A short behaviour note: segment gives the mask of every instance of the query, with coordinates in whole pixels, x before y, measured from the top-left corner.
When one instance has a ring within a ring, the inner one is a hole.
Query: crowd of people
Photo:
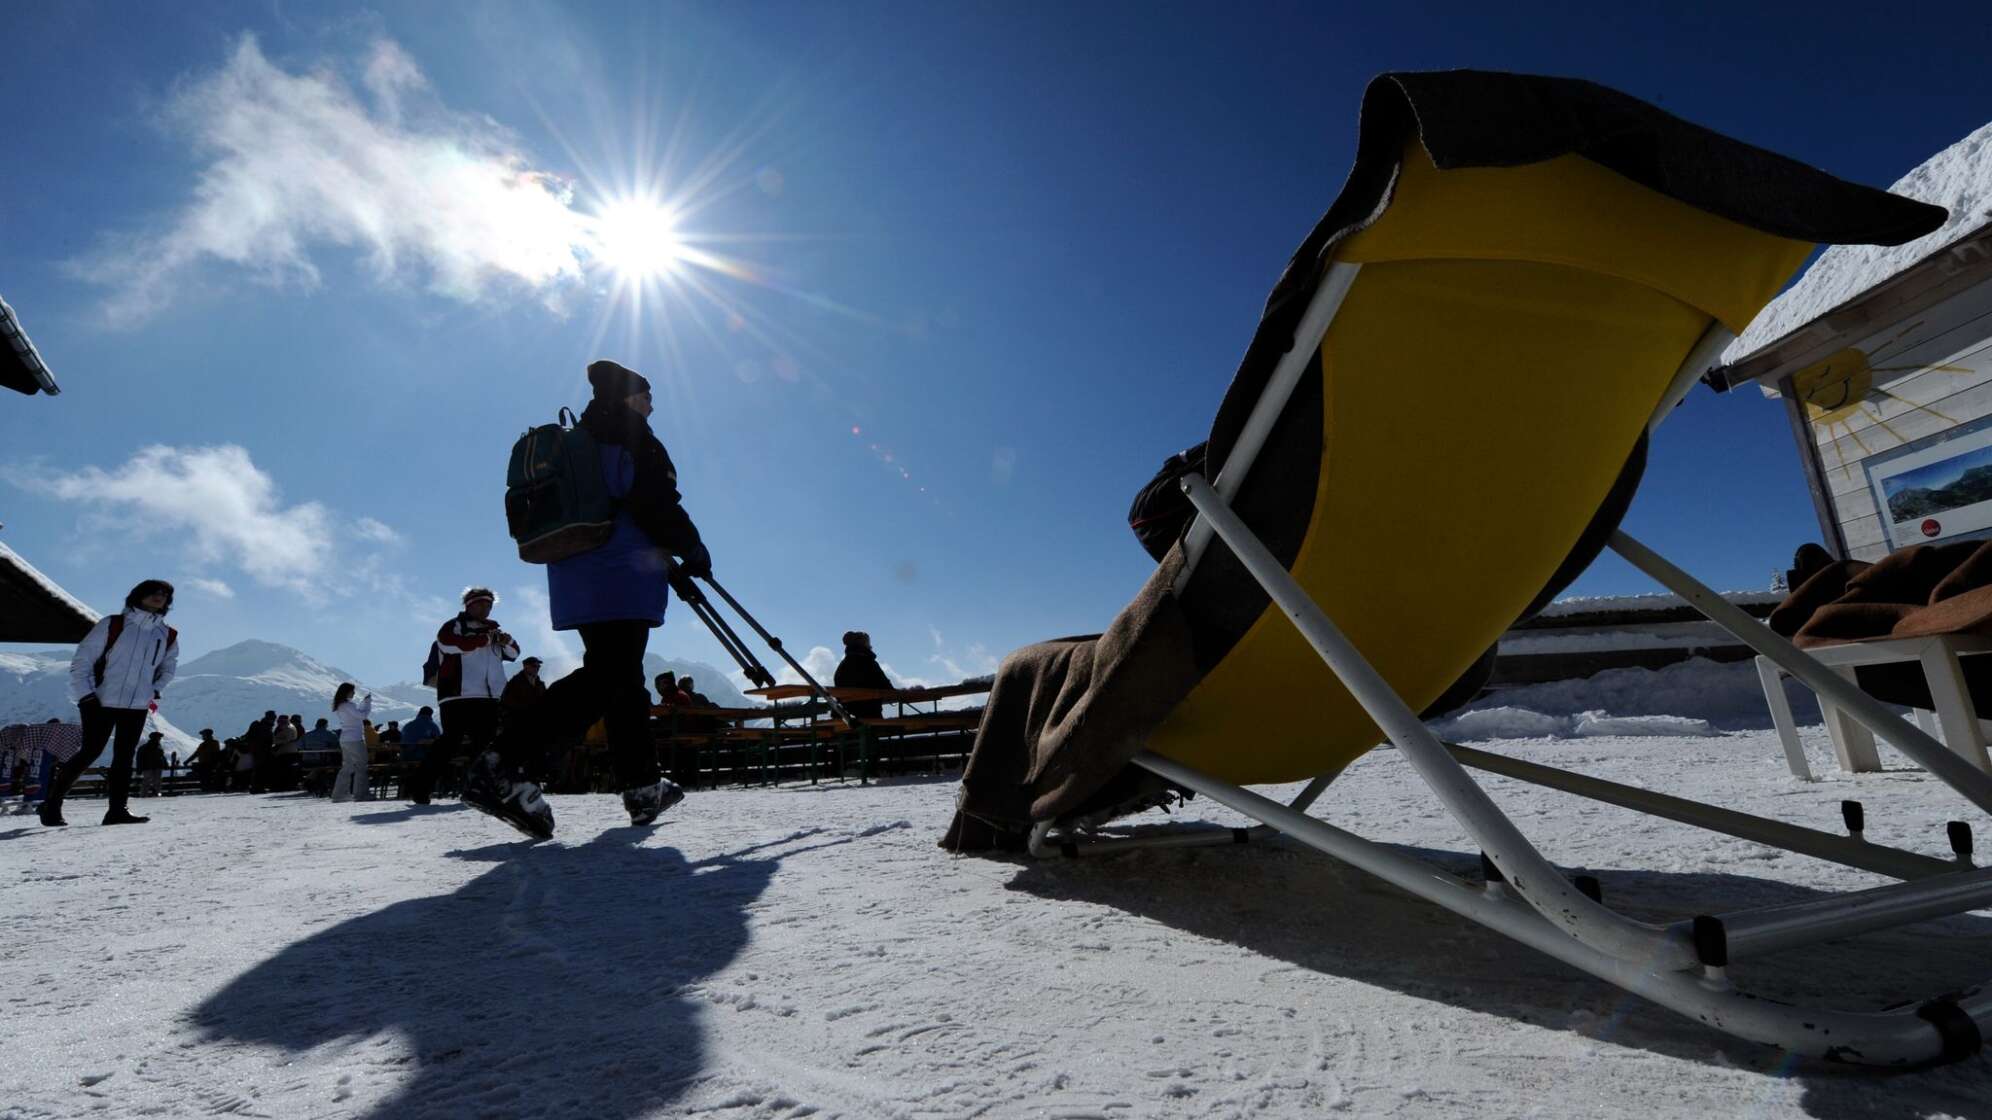
[[[44,759],[40,775],[25,775],[0,752],[0,776],[41,791],[40,822],[60,828],[67,793],[110,745],[104,824],[145,824],[129,807],[134,768],[140,777],[139,796],[157,796],[182,769],[205,792],[326,792],[337,803],[367,797],[372,752],[394,748],[408,800],[425,805],[454,781],[453,760],[469,759],[458,791],[463,802],[538,838],[550,837],[555,822],[541,790],[554,766],[551,750],[580,743],[594,727],[614,769],[613,782],[633,825],[647,825],[683,798],[683,791],[660,771],[651,724],[652,710],[712,708],[692,677],[660,674],[653,706],[642,666],[650,630],[662,625],[672,587],[711,573],[711,557],[682,502],[675,465],[647,423],[653,408],[649,383],[640,374],[605,359],[587,367],[593,398],[577,422],[597,450],[601,486],[613,503],[614,519],[602,539],[546,565],[553,629],[578,633],[583,649],[581,666],[550,685],[540,677],[541,659],[521,656],[520,646],[491,615],[499,597],[484,585],[465,589],[459,612],[439,627],[424,675],[438,702],[407,723],[374,727],[372,695],[344,682],[308,730],[303,715],[267,711],[237,736],[220,740],[210,727],[184,762],[144,725],[178,669],[178,633],[166,623],[175,590],[166,580],[146,579],[131,590],[121,611],[100,619],[77,648],[70,665],[70,690],[80,720],[25,727],[13,757]],[[891,687],[863,632],[851,631],[834,682],[845,687]],[[854,715],[878,715],[876,702],[849,706]]]

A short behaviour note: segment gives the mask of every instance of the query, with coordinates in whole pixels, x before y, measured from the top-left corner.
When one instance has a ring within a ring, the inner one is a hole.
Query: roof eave
[[[1784,377],[1831,355],[1851,338],[1883,324],[1916,314],[1992,278],[1992,225],[1984,226],[1949,244],[1874,287],[1812,319],[1733,362],[1711,369],[1702,379],[1719,393],[1752,381],[1774,386]]]

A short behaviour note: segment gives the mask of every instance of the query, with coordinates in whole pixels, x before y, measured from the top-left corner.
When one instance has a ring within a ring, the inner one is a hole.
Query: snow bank
[[[1433,725],[1442,737],[1456,741],[1502,739],[1522,739],[1569,736],[1572,725],[1571,717],[1540,712],[1525,708],[1502,705],[1467,712]]]
[[[1628,668],[1606,670],[1586,679],[1558,681],[1498,690],[1433,725],[1441,736],[1458,741],[1498,738],[1582,737],[1617,735],[1706,736],[1733,731],[1766,729],[1773,726],[1753,662],[1717,663],[1700,657],[1658,669]],[[1815,696],[1801,686],[1788,680],[1785,685],[1797,722],[1805,725],[1821,721]]]
[[[1988,123],[1912,170],[1889,188],[1894,193],[1948,208],[1950,217],[1939,229],[1919,239],[1897,246],[1845,245],[1829,247],[1793,286],[1772,301],[1725,351],[1720,361],[1727,364],[1741,359],[1854,298],[1992,222],[1992,123]]]
[[[1573,734],[1580,737],[1619,736],[1711,737],[1719,734],[1708,721],[1690,717],[1667,715],[1613,717],[1602,711],[1586,711],[1573,719]]]
[[[1675,715],[1613,716],[1599,709],[1566,716],[1506,705],[1471,711],[1434,725],[1441,737],[1455,741],[1476,741],[1502,739],[1577,738],[1613,736],[1712,737],[1721,734],[1706,720]]]

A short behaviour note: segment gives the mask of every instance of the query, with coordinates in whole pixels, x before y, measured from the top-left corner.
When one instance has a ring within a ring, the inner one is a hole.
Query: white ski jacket
[[[438,703],[446,703],[460,699],[500,699],[508,679],[503,662],[518,660],[521,648],[504,633],[497,623],[491,620],[477,621],[460,616],[444,624],[439,630],[436,641],[441,653],[437,684]]]
[[[178,653],[176,637],[161,616],[136,608],[128,608],[122,613],[122,631],[113,647],[105,649],[114,615],[101,618],[77,648],[70,666],[70,698],[74,702],[92,694],[106,708],[144,709],[166,688],[176,674]],[[100,682],[96,679],[95,665],[101,657],[105,668]]]
[[[363,699],[346,701],[335,709],[335,715],[340,722],[339,741],[341,749],[357,746],[364,750],[364,726],[372,712],[372,698],[370,694]]]

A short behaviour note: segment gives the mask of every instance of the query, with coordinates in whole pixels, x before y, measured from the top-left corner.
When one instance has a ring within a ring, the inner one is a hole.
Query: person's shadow
[[[1813,1117],[1986,1115],[1992,1063],[1984,1056],[1902,1077],[1867,1069],[1792,1058],[1771,1047],[1743,1042],[1648,1002],[1283,837],[1270,842],[1025,863],[1008,887],[1037,897],[1098,903],[1325,976],[1340,977],[1467,1009],[1685,1060],[1797,1079],[1806,1087],[1801,1106]],[[1968,915],[1738,962],[1731,973],[1749,990],[1799,1003],[1861,1010],[1933,997],[1950,985],[1982,982],[1992,970],[1992,921]],[[1596,869],[1608,905],[1647,921],[1804,901],[1820,893],[1780,882],[1732,874]],[[1476,854],[1390,845],[1468,879],[1479,878]]]
[[[468,806],[459,801],[439,804],[407,804],[395,809],[355,814],[351,819],[355,824],[372,825],[399,823],[421,817],[451,813],[466,810]]]
[[[399,1046],[366,1047],[356,1076],[399,1083],[370,1115],[383,1117],[545,1114],[613,1118],[652,1112],[674,1101],[706,1063],[705,1044],[696,1016],[700,1003],[684,991],[729,964],[748,942],[748,908],[762,894],[782,858],[804,850],[815,829],[712,859],[689,862],[674,848],[641,846],[652,829],[613,828],[580,847],[500,844],[450,855],[498,865],[450,894],[407,900],[333,926],[287,947],[241,976],[189,1013],[205,1040],[265,1043],[295,1054],[338,1042],[359,1048],[382,1035],[399,1038]],[[343,1079],[335,1100],[356,1089]]]

